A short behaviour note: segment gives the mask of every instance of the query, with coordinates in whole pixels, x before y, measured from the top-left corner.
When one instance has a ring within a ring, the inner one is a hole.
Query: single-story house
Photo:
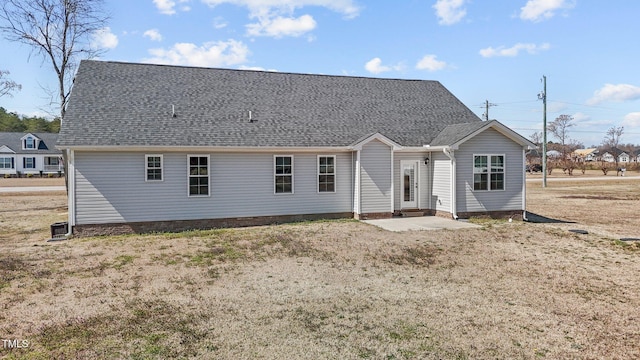
[[[353,217],[360,219],[387,218],[410,211],[456,218],[477,215],[524,216],[525,204],[525,152],[535,145],[498,121],[483,121],[437,81],[387,79],[94,61],[81,61],[56,146],[65,152],[68,166],[69,226],[73,233],[82,235],[175,230],[274,223],[303,219]]]
[[[9,132],[0,132],[0,176],[27,176],[51,174],[59,175],[63,172],[64,168],[62,160],[62,151],[55,148],[58,136],[56,133],[31,133]]]

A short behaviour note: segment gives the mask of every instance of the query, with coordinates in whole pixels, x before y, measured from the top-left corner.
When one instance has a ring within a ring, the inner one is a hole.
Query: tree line
[[[34,133],[38,132],[53,133],[58,133],[60,129],[60,119],[58,118],[51,121],[48,120],[43,117],[33,117],[21,116],[12,112],[7,112],[5,108],[0,107],[0,132],[29,132]]]
[[[558,140],[558,144],[551,141],[547,141],[547,150],[554,150],[561,154],[557,159],[547,159],[547,170],[550,174],[555,166],[567,171],[571,174],[575,168],[581,168],[584,174],[586,167],[585,160],[573,156],[575,150],[585,148],[583,144],[569,137],[570,129],[576,125],[572,116],[568,115],[559,115],[554,121],[547,125],[547,130],[554,138]],[[623,126],[618,127],[614,126],[607,130],[600,146],[592,146],[603,152],[609,152],[614,158],[613,165],[616,169],[620,169],[618,157],[623,151],[632,156],[636,153],[637,147],[632,144],[622,144],[620,140],[625,131]],[[543,132],[534,132],[529,138],[539,146],[542,144]],[[602,159],[600,167],[604,174],[606,175],[611,166]],[[534,156],[529,155],[529,161]]]

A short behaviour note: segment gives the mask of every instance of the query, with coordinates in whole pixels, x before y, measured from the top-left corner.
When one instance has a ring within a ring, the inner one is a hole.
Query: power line
[[[497,104],[491,103],[487,100],[486,100],[484,104],[485,112],[483,115],[484,118],[487,122],[489,119],[489,108],[494,106],[498,106]]]

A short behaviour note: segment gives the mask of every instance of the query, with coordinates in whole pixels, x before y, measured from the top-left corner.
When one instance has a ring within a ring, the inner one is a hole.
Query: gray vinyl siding
[[[317,154],[305,153],[301,154],[289,153],[281,155],[292,155],[294,163],[294,194],[274,194],[274,184],[273,153],[190,153],[190,155],[210,155],[210,197],[188,197],[187,153],[163,153],[163,182],[145,182],[145,154],[158,154],[157,152],[141,153],[119,153],[75,152],[76,183],[76,224],[92,224],[149,221],[205,219],[343,212],[352,212],[352,165],[350,153],[324,153],[319,155],[336,155],[336,193],[317,193]]]
[[[433,192],[431,202],[433,210],[451,212],[451,161],[443,152],[432,152],[431,162],[433,167]]]
[[[455,154],[457,161],[457,212],[472,212],[518,210],[524,210],[524,205],[522,201],[522,185],[524,180],[523,159],[523,147],[493,129],[488,129],[463,144]],[[473,191],[473,159],[474,155],[492,154],[505,156],[505,190],[483,191]]]
[[[392,212],[392,205],[391,201],[392,193],[392,166],[391,162],[392,158],[392,151],[391,147],[377,140],[373,140],[363,146],[360,156],[361,178],[360,188],[361,192],[360,200],[361,204],[361,213],[369,213]]]
[[[401,161],[417,161],[419,165],[418,176],[418,197],[419,195],[418,207],[422,209],[429,209],[429,198],[431,195],[431,181],[429,167],[432,165],[425,165],[424,162],[425,157],[430,156],[430,153],[406,153],[396,152],[394,155],[394,178],[395,182],[394,191],[394,210],[401,210],[402,206],[402,187],[403,185],[401,167]]]

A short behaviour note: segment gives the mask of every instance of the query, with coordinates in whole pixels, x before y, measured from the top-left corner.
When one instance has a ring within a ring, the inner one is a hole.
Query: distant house
[[[550,150],[545,154],[547,154],[547,158],[556,159],[558,159],[562,157],[562,153],[556,150]]]
[[[62,152],[54,147],[59,134],[51,133],[30,133],[8,132],[0,132],[0,176],[13,176],[51,174],[59,174],[63,172]]]
[[[619,155],[618,156],[618,162],[621,163],[629,163],[630,161],[630,155],[625,152],[624,152]]]
[[[601,161],[606,162],[615,162],[615,156],[609,152],[605,152],[600,156]]]
[[[75,234],[94,234],[178,230],[197,228],[263,224],[303,219],[349,217],[361,219],[387,218],[409,212],[458,218],[478,215],[523,216],[525,208],[525,152],[535,145],[498,121],[482,121],[438,82],[186,67],[93,61],[81,61],[57,144],[68,156],[69,224]]]
[[[585,162],[589,162],[596,161],[598,153],[598,149],[594,148],[590,148],[588,149],[578,149],[573,152],[572,156],[576,161]]]

